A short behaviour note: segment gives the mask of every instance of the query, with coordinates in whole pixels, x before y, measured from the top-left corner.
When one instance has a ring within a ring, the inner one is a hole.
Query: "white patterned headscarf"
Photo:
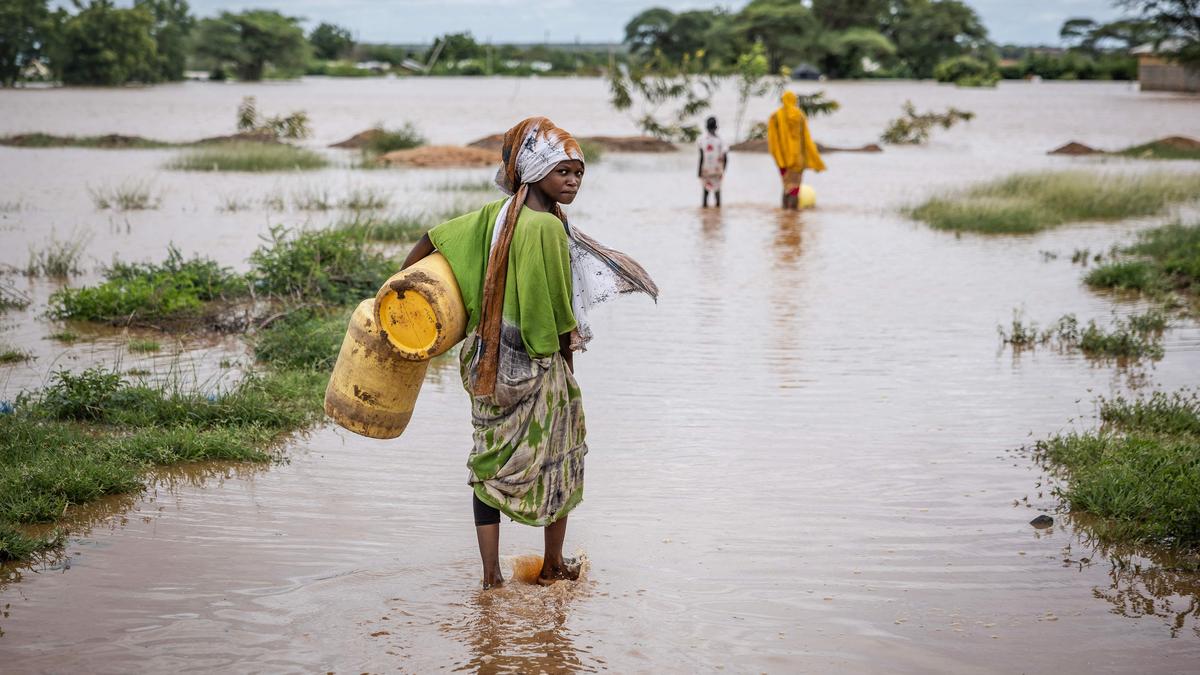
[[[507,195],[514,195],[521,184],[536,183],[546,176],[560,162],[570,160],[585,161],[582,149],[570,134],[554,125],[551,121],[543,117],[534,117],[526,120],[506,133],[502,151],[502,163],[496,174],[495,183]],[[516,150],[515,158],[511,153]]]

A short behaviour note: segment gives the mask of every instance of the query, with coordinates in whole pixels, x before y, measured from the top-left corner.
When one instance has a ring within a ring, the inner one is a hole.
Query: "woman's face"
[[[548,174],[535,184],[542,192],[549,199],[561,204],[572,204],[581,186],[585,168],[583,162],[576,160],[566,160],[558,163]]]

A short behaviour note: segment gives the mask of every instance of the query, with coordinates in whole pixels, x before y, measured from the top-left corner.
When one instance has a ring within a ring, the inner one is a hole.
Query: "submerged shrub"
[[[428,141],[411,122],[407,122],[398,129],[387,129],[381,126],[375,127],[370,134],[364,148],[365,153],[374,155],[383,154],[397,150],[409,149],[425,145]]]
[[[30,249],[29,261],[25,270],[25,275],[33,277],[42,276],[62,278],[82,272],[80,264],[83,252],[89,240],[86,236],[76,236],[69,240],[61,241],[52,235],[49,242],[42,249]]]
[[[255,355],[258,360],[277,368],[314,370],[324,373],[332,369],[337,357],[349,321],[350,311],[329,314],[311,309],[305,309],[292,312],[259,333],[254,342]]]

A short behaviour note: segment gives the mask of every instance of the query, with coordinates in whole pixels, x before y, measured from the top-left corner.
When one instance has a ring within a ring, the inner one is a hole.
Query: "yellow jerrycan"
[[[326,414],[342,427],[364,436],[380,439],[395,438],[403,432],[409,421],[429,363],[405,359],[393,348],[373,317],[374,299],[366,299],[356,306],[325,393],[324,409]]]
[[[807,184],[802,184],[800,190],[798,204],[801,209],[810,208],[814,207],[816,203],[816,197],[815,190]]]
[[[467,315],[458,284],[448,263],[442,254],[435,252],[391,277],[384,283],[375,300],[374,315],[390,343],[403,358],[424,361],[444,353],[465,338]]]
[[[324,412],[342,427],[370,438],[387,439],[398,437],[408,424],[430,359],[448,350],[464,338],[467,316],[457,282],[448,263],[440,253],[435,253],[388,278],[375,298],[362,301],[353,314],[326,392]]]

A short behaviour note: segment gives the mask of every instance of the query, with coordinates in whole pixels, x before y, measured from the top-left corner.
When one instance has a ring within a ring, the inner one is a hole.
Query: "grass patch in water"
[[[166,261],[160,264],[148,263],[129,264],[117,263],[105,271],[105,281],[97,286],[59,289],[50,296],[48,313],[52,318],[85,320],[120,325],[156,325],[162,323],[194,320],[206,313],[206,303],[220,299],[230,299],[246,295],[248,288],[243,278],[209,259],[195,257],[186,261],[178,249],[171,247]]]
[[[1100,402],[1101,428],[1090,432],[1060,434],[1035,444],[1038,456],[1063,470],[1068,478],[1068,486],[1058,491],[1074,511],[1084,511],[1104,519],[1099,532],[1104,539],[1158,544],[1173,548],[1194,549],[1200,547],[1200,400],[1194,392],[1181,391],[1170,394],[1158,392],[1149,397],[1130,401],[1120,397]]]
[[[236,142],[232,143],[219,143],[190,150],[169,162],[167,168],[177,170],[204,171],[270,172],[319,169],[328,166],[329,162],[323,155],[313,151],[285,144]]]
[[[1102,264],[1091,271],[1085,278],[1085,282],[1091,287],[1138,291],[1149,294],[1177,291],[1196,300],[1200,293],[1200,224],[1185,225],[1180,223],[1173,223],[1139,233],[1137,242],[1122,251],[1128,258]]]
[[[1157,214],[1172,204],[1194,200],[1200,195],[1200,174],[1160,173],[1129,175],[1069,171],[1025,173],[978,185],[950,195],[932,198],[906,211],[909,216],[927,223],[937,229],[998,234],[1017,234],[1030,233],[1072,222],[1095,220],[1116,220]]]
[[[80,264],[83,252],[89,241],[86,236],[77,236],[69,240],[61,241],[52,235],[49,242],[43,247],[35,250],[31,246],[29,260],[25,269],[25,274],[30,277],[45,276],[55,278],[62,278],[81,273]]]
[[[390,200],[388,194],[373,188],[354,188],[338,204],[341,208],[354,211],[375,210],[386,208]]]
[[[80,339],[80,335],[70,330],[64,330],[49,334],[46,338],[70,344]]]
[[[335,362],[349,322],[352,309],[325,312],[310,308],[304,308],[288,314],[258,333],[254,340],[254,354],[259,361],[280,369],[307,369],[322,372],[330,372]]]
[[[379,155],[394,151],[419,147],[426,144],[427,140],[412,123],[408,122],[398,129],[387,129],[381,126],[374,127],[363,149],[364,155]]]
[[[1161,342],[1162,332],[1168,327],[1168,317],[1163,311],[1155,309],[1142,314],[1132,314],[1126,317],[1115,319],[1109,328],[1102,327],[1092,319],[1082,329],[1074,314],[1063,315],[1052,327],[1040,331],[1035,323],[1026,323],[1016,311],[1010,328],[997,327],[1002,341],[1018,351],[1034,348],[1039,345],[1054,345],[1063,350],[1079,350],[1090,358],[1127,360],[1143,358],[1160,359],[1164,354]]]
[[[1200,145],[1194,141],[1188,142],[1171,142],[1175,139],[1168,139],[1157,140],[1123,149],[1111,154],[1140,159],[1181,160],[1200,160]]]
[[[95,188],[89,188],[93,203],[98,210],[104,210],[113,209],[123,211],[156,209],[162,201],[154,192],[149,183],[143,182],[129,182],[115,187]]]
[[[132,340],[127,343],[127,350],[131,352],[140,353],[151,353],[161,351],[161,345],[158,341],[152,340]]]
[[[55,522],[72,505],[84,504],[104,496],[142,489],[144,471],[152,466],[203,460],[267,461],[272,455],[267,451],[280,437],[318,420],[327,373],[311,370],[272,370],[245,378],[235,389],[222,393],[186,392],[131,383],[118,373],[96,368],[77,374],[56,372],[45,390],[20,398],[13,413],[0,416],[0,554],[0,559],[22,559],[58,544],[56,536],[39,539],[23,532],[18,525]]]
[[[0,364],[6,365],[24,362],[29,360],[33,357],[26,351],[10,347],[0,348]]]

